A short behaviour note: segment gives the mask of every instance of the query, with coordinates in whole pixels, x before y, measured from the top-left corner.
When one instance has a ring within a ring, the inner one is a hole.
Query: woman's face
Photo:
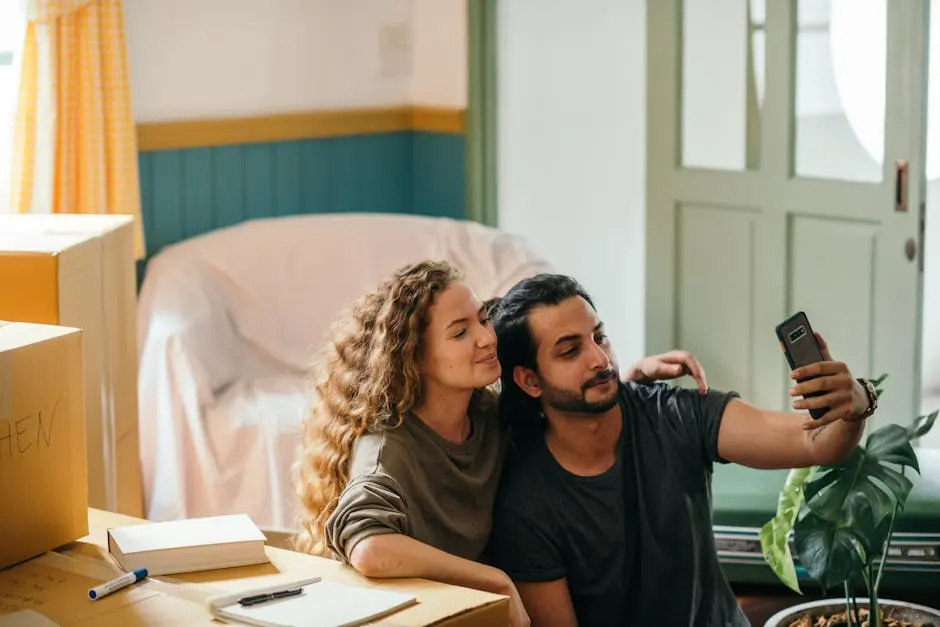
[[[420,367],[423,376],[447,388],[465,390],[484,387],[493,383],[499,378],[501,371],[496,349],[496,337],[482,303],[464,283],[453,283],[438,294],[429,311],[429,323],[424,335]]]

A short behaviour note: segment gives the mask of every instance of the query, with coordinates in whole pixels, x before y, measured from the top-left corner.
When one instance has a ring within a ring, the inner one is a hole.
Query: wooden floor
[[[753,627],[762,627],[770,617],[779,611],[794,605],[820,598],[818,595],[807,594],[803,596],[793,593],[786,589],[778,586],[751,586],[735,585],[734,590],[737,598]],[[888,594],[883,594],[884,598],[906,601],[940,609],[940,591],[908,593],[892,591]]]

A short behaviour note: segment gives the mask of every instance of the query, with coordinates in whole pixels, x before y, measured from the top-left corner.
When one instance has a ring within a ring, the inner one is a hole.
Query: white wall
[[[499,67],[499,221],[503,228],[526,236],[561,271],[577,277],[594,298],[623,367],[644,354],[645,217],[644,212],[645,150],[645,0],[512,0],[499,3],[498,25]]]
[[[414,104],[449,108],[465,108],[467,103],[467,0],[413,0],[414,48],[414,68],[411,97]]]
[[[255,115],[332,108],[399,106],[413,103],[460,107],[466,104],[465,0],[197,0],[137,0],[124,3],[134,111],[138,122]]]

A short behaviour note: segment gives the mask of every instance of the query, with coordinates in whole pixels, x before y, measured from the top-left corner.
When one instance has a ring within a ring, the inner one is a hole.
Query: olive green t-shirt
[[[399,426],[368,433],[358,439],[353,448],[349,482],[339,498],[338,505],[326,523],[325,535],[329,548],[347,564],[353,548],[361,540],[375,534],[400,533],[459,557],[482,561],[491,534],[493,506],[508,442],[508,433],[499,420],[495,399],[488,394],[471,404],[470,415],[472,430],[467,440],[458,444],[446,440],[413,414],[406,415]]]

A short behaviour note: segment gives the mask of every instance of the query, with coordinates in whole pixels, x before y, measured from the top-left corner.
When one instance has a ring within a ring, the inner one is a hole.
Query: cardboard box
[[[137,516],[142,515],[143,504],[138,425],[136,311],[137,304],[133,217],[117,215],[33,214],[25,215],[0,215],[0,285],[10,287],[0,291],[0,319],[72,326],[84,330],[87,450],[89,503],[95,507]]]
[[[58,326],[0,322],[0,501],[3,513],[0,518],[0,569],[84,537],[88,534],[84,415],[84,394],[82,376],[82,334],[80,330]]]

